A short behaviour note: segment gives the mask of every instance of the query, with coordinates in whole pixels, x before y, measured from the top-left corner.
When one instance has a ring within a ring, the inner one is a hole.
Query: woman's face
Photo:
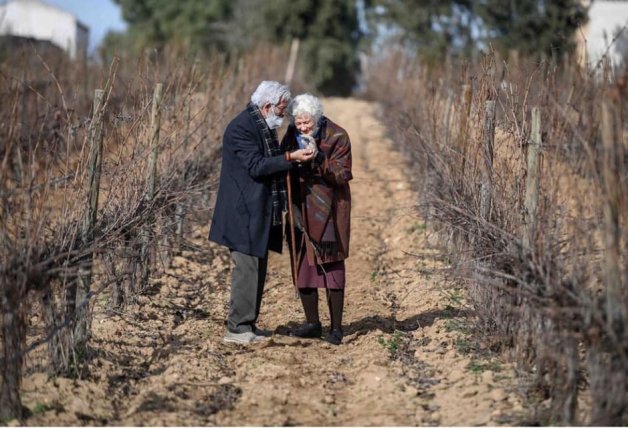
[[[315,125],[313,118],[309,115],[300,115],[295,117],[295,122],[294,120],[295,126],[301,134],[311,135],[314,131]]]

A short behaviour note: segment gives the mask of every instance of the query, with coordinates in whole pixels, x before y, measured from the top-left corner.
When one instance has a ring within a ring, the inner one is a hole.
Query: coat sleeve
[[[259,146],[258,140],[254,134],[249,130],[243,127],[238,127],[233,130],[231,137],[231,142],[235,155],[238,160],[248,171],[250,176],[255,179],[274,174],[283,171],[287,171],[292,163],[286,160],[283,154],[272,157],[265,157]]]
[[[348,183],[352,179],[351,166],[352,168],[351,145],[349,136],[345,133],[339,135],[335,135],[330,138],[339,138],[332,146],[334,147],[329,156],[319,152],[322,156],[320,160],[320,172],[325,181],[334,186],[340,186]]]
[[[294,130],[290,128],[293,125],[290,125],[285,135],[284,135],[280,144],[280,149],[285,157],[285,152],[291,152],[297,150]],[[294,170],[298,170],[299,165],[295,162],[290,162],[290,167],[287,169]]]

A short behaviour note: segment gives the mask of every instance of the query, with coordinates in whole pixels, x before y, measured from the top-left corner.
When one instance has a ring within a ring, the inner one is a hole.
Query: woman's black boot
[[[322,335],[322,326],[320,322],[315,323],[306,323],[290,331],[289,335],[294,337],[307,338],[320,338]]]
[[[320,338],[322,335],[322,327],[319,320],[318,309],[318,293],[316,288],[304,288],[299,290],[299,294],[301,299],[306,317],[306,322],[289,333],[290,336],[305,338]]]
[[[335,289],[333,290],[327,289],[327,297],[331,321],[331,327],[329,333],[326,335],[325,340],[330,343],[336,345],[340,345],[343,339],[342,322],[344,299],[344,289]]]
[[[341,329],[331,329],[325,337],[325,341],[326,341],[334,345],[340,345],[342,342],[343,337],[343,333]]]

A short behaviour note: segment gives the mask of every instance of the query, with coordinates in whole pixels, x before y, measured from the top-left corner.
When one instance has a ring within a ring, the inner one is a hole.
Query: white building
[[[588,7],[588,22],[576,35],[578,46],[578,56],[581,64],[586,63],[590,66],[595,66],[606,52],[614,65],[618,65],[625,60],[624,55],[628,54],[628,0],[584,0],[583,4]],[[619,32],[623,27],[623,33],[613,42]]]
[[[72,14],[38,0],[10,0],[0,6],[0,35],[6,35],[27,38],[49,42],[67,52],[72,59],[86,57],[89,37],[89,28],[83,24]]]

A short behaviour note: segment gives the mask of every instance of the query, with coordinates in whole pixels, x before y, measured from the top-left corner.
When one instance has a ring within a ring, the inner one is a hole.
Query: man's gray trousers
[[[241,333],[254,331],[256,321],[259,315],[266,275],[268,258],[260,258],[252,256],[236,251],[231,250],[231,255],[234,265],[232,272],[230,307],[227,323],[228,330],[234,333]]]

